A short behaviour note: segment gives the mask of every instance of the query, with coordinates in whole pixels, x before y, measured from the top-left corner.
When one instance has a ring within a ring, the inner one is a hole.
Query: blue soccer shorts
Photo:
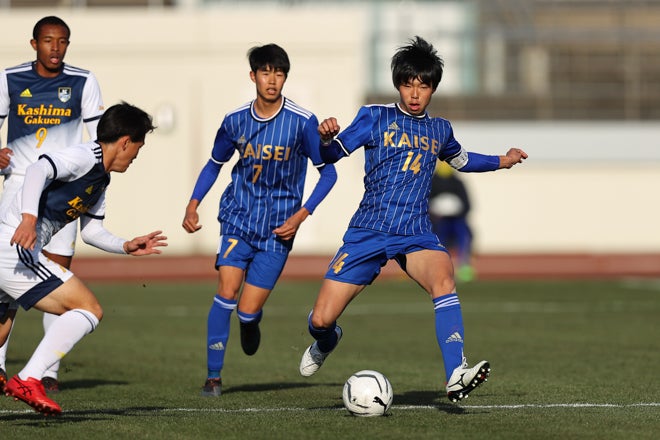
[[[245,281],[250,284],[265,289],[272,290],[280,276],[288,257],[288,253],[283,253],[261,250],[254,247],[240,237],[235,235],[221,235],[216,262],[216,269],[222,266],[230,266],[239,268],[245,271]]]
[[[397,235],[361,228],[349,228],[343,238],[344,243],[331,262],[324,278],[356,285],[367,285],[372,283],[380,273],[383,266],[391,259],[395,259],[402,268],[405,255],[416,251],[428,249],[448,252],[433,232],[409,236]]]

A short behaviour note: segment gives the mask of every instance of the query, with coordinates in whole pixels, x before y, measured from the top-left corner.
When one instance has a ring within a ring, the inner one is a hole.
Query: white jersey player
[[[114,236],[104,228],[105,192],[112,172],[125,172],[131,164],[144,144],[146,134],[153,130],[152,118],[142,110],[129,104],[123,103],[110,107],[99,122],[97,140],[64,149],[44,155],[27,169],[23,188],[0,216],[0,303],[15,302],[26,310],[34,308],[57,316],[24,368],[4,384],[4,393],[26,403],[43,414],[59,414],[62,410],[57,403],[46,396],[42,380],[46,371],[57,362],[83,337],[96,328],[103,316],[103,310],[94,295],[74,274],[45,257],[41,249],[63,226],[81,217],[81,235],[84,241],[106,251],[137,256],[161,253],[158,247],[168,245],[160,230],[128,240]],[[12,319],[0,319],[0,335],[6,335],[6,328],[11,327]],[[0,345],[5,343],[6,337],[0,337]]]
[[[60,18],[49,16],[38,21],[34,27],[31,44],[36,52],[36,60],[0,71],[0,128],[7,120],[7,139],[6,148],[0,150],[0,174],[4,174],[4,182],[0,206],[0,212],[5,212],[22,186],[26,168],[37,160],[40,155],[49,153],[81,142],[84,124],[91,139],[95,139],[98,121],[103,111],[103,101],[97,80],[91,72],[64,64],[64,59],[69,43],[70,29]],[[77,222],[72,222],[59,232],[44,250],[46,255],[60,265],[69,268],[75,249]],[[59,363],[46,376],[45,382],[49,391],[58,391],[57,374]],[[4,375],[7,348],[7,343],[0,348],[0,376]],[[44,314],[44,329],[48,326],[54,317]],[[6,307],[16,308],[14,304]]]

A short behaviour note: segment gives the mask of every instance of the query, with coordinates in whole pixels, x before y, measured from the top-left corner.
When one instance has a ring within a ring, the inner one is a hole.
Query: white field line
[[[276,407],[272,408],[245,408],[235,409],[213,408],[165,408],[143,409],[127,409],[126,413],[174,413],[178,412],[183,413],[261,413],[284,412],[329,411],[344,411],[344,408],[318,408],[288,407]],[[536,409],[569,408],[573,409],[580,408],[621,408],[660,407],[660,402],[639,402],[641,403],[623,404],[619,404],[575,403],[533,404],[491,405],[464,405],[456,406],[465,409],[513,410]],[[432,405],[394,405],[391,410],[438,410],[440,407]],[[16,414],[35,413],[32,410],[27,409],[23,410],[0,410],[0,414]],[[101,409],[97,411],[92,411],[82,410],[86,413],[94,413],[103,414],[104,410]],[[63,411],[63,415],[66,415],[67,411]],[[111,409],[111,413],[117,410]],[[77,411],[71,411],[73,414]]]

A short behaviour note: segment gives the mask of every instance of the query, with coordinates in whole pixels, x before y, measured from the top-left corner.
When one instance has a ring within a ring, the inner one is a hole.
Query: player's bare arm
[[[528,158],[528,154],[522,150],[517,148],[511,148],[504,156],[500,156],[500,163],[499,168],[505,168],[510,169],[515,165],[522,162],[523,160]]]
[[[340,127],[337,122],[336,118],[331,117],[324,120],[319,124],[318,131],[322,142],[329,142],[340,132]]]
[[[157,247],[168,246],[166,236],[162,235],[162,231],[155,231],[146,235],[133,238],[132,240],[125,242],[123,248],[126,253],[135,256],[141,256],[155,254],[160,254],[163,252]]]
[[[303,207],[286,220],[281,226],[273,230],[275,234],[284,240],[288,240],[293,238],[297,232],[301,224],[309,215],[309,211]]]
[[[11,156],[13,155],[13,151],[11,149],[7,148],[4,148],[0,149],[0,169],[6,168],[10,164]]]
[[[199,223],[199,216],[197,210],[199,205],[199,201],[195,199],[191,199],[186,208],[183,222],[182,227],[189,233],[193,233],[197,231],[203,227]]]

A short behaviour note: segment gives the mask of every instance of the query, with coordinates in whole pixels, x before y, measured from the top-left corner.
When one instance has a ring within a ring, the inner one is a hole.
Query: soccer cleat
[[[14,400],[21,400],[26,403],[37,411],[45,415],[56,415],[62,412],[60,406],[55,402],[47,397],[43,386],[40,380],[30,377],[26,380],[22,380],[15,374],[7,383],[4,391],[6,395],[14,398]]]
[[[222,390],[222,382],[221,378],[208,378],[205,383],[201,391],[201,395],[207,397],[220,397]]]
[[[0,368],[0,392],[4,392],[4,389],[7,382],[7,375],[4,369]]]
[[[250,356],[256,353],[259,347],[260,341],[260,331],[258,322],[252,322],[246,323],[240,322],[240,333],[241,345],[243,350],[245,354]]]
[[[60,392],[58,380],[52,377],[44,377],[40,380],[47,394],[55,394]]]
[[[299,369],[302,376],[311,376],[317,372],[324,362],[325,360],[332,351],[325,353],[321,352],[318,348],[317,342],[316,341],[306,349],[302,356]],[[337,345],[342,337],[343,333],[341,327],[336,326],[335,331],[337,335]]]
[[[447,394],[450,401],[455,402],[467,398],[469,393],[488,379],[491,369],[488,361],[482,361],[469,369],[466,362],[461,366],[456,368],[453,372],[446,386]]]

